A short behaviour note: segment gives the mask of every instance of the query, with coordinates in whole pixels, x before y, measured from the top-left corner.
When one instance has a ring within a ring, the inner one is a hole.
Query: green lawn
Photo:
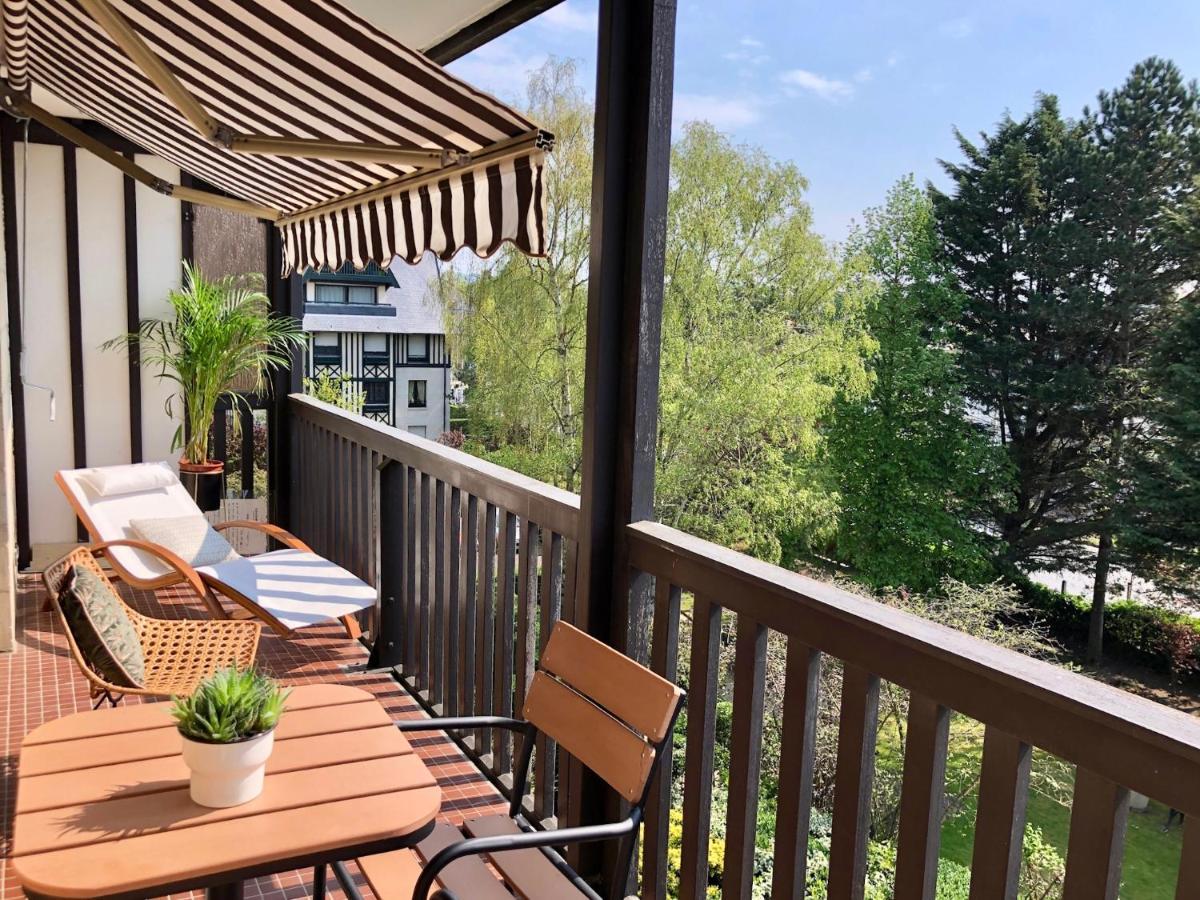
[[[1145,812],[1130,811],[1120,897],[1124,900],[1169,900],[1173,898],[1181,852],[1181,828],[1177,825],[1166,835],[1161,830],[1168,810],[1152,800]],[[1045,840],[1054,845],[1062,857],[1066,856],[1070,815],[1069,800],[1072,777],[1044,753],[1034,752],[1032,784],[1027,811],[1027,821],[1041,830]],[[947,786],[970,785],[977,781],[982,749],[982,726],[957,716],[952,731],[951,750],[947,765]],[[974,829],[976,792],[972,789],[966,796],[961,811],[946,823],[942,832],[941,857],[970,866]],[[880,764],[889,765],[898,760],[896,735],[880,734]]]
[[[1167,809],[1152,800],[1143,813],[1130,810],[1122,875],[1121,897],[1127,900],[1169,900],[1175,896],[1175,880],[1180,862],[1182,829],[1176,825],[1167,835],[1162,833]],[[1067,772],[1053,788],[1042,786],[1050,773],[1061,775],[1046,755],[1036,752],[1033,757],[1033,784],[1026,814],[1028,822],[1040,829],[1044,838],[1057,848],[1063,857],[1067,857],[1067,835],[1070,824],[1070,805],[1057,798],[1069,797],[1072,780]],[[960,813],[942,827],[942,857],[970,866],[977,793],[971,791]],[[959,719],[954,728],[953,758],[948,764],[948,778],[977,778],[983,731],[977,723]]]

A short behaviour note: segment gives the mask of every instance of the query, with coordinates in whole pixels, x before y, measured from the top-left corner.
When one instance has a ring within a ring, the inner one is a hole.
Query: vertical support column
[[[368,668],[395,668],[403,665],[404,625],[403,583],[405,575],[405,555],[402,551],[405,541],[406,519],[404,497],[407,487],[406,471],[404,466],[393,461],[384,461],[379,474],[380,614],[378,632],[372,643]]]
[[[636,658],[645,659],[651,595],[647,578],[630,576],[625,525],[652,517],[667,205],[669,178],[676,0],[601,0],[599,8],[595,131],[585,377],[581,506],[574,622],[589,633]],[[568,824],[611,821],[619,810],[615,795],[571,759],[567,760]],[[584,873],[611,872],[614,859],[598,846],[584,846],[575,862]]]
[[[86,422],[86,410],[83,362],[82,305],[79,266],[79,227],[78,182],[76,151],[75,145],[67,143],[62,147],[64,184],[65,257],[67,277],[68,337],[72,408],[73,465],[77,468],[87,467]],[[85,543],[88,539],[88,533],[82,522],[76,519],[77,540]]]
[[[137,235],[136,182],[126,174],[123,178],[123,204],[126,308],[126,330],[130,333],[138,331],[141,322],[140,304],[139,264]],[[127,347],[128,358],[130,451],[130,463],[139,463],[143,461],[142,404],[140,346],[136,344]],[[134,155],[127,152],[126,157],[132,160]]]
[[[3,195],[3,243],[6,262],[6,285],[9,338],[9,370],[12,419],[13,479],[18,569],[29,567],[32,557],[29,528],[28,470],[26,448],[25,407],[20,365],[22,346],[20,249],[17,219],[17,196],[15,164],[17,124],[10,116],[0,116],[0,185]]]
[[[650,599],[648,591],[637,590],[636,609],[630,609],[624,526],[652,516],[673,77],[675,10],[674,1],[602,0],[600,6],[585,384],[581,504],[576,621],[589,632],[623,651],[629,647],[632,622],[645,625]]]
[[[300,347],[292,350],[290,367],[276,372],[272,380],[271,396],[266,405],[268,412],[268,502],[270,520],[291,530],[299,517],[291,506],[292,498],[298,495],[298,476],[292,439],[293,430],[288,399],[289,394],[302,392],[304,352]],[[263,220],[267,248],[267,293],[274,314],[291,316],[299,320],[303,318],[303,289],[299,275],[283,276],[283,249],[280,234],[271,222]]]

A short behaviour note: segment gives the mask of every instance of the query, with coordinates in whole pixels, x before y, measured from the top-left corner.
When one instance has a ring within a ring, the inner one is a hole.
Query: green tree
[[[824,427],[838,395],[860,396],[868,385],[862,361],[872,345],[862,326],[869,286],[847,269],[811,230],[811,213],[802,198],[806,183],[793,164],[776,162],[757,149],[736,145],[707,123],[689,123],[673,151],[667,244],[656,511],[661,521],[771,561],[781,560],[788,544],[813,547],[829,540],[836,524],[837,496],[824,469]]]
[[[866,211],[864,224],[851,235],[846,251],[864,261],[868,278],[878,289],[866,315],[867,326],[878,347],[868,366],[873,377],[871,393],[860,400],[840,400],[830,431],[830,460],[842,502],[837,534],[837,556],[854,566],[857,576],[877,588],[903,585],[916,590],[929,590],[947,576],[979,581],[988,579],[989,553],[978,518],[982,498],[996,494],[999,468],[987,436],[968,420],[953,351],[954,330],[963,299],[950,285],[938,252],[931,199],[907,176],[892,188],[883,207]]]
[[[1010,565],[1091,561],[1086,539],[1097,538],[1089,657],[1100,660],[1109,567],[1123,552],[1114,539],[1123,521],[1139,514],[1131,462],[1143,457],[1153,391],[1148,375],[1154,347],[1188,277],[1186,247],[1172,226],[1192,192],[1200,144],[1200,102],[1195,84],[1186,84],[1175,65],[1152,58],[1136,66],[1121,89],[1100,95],[1096,112],[1086,110],[1078,122],[1064,121],[1053,98],[1042,97],[1035,111],[1019,123],[1008,118],[978,147],[960,138],[965,164],[944,164],[953,182],[952,194],[934,194],[944,253],[967,300],[960,326],[960,362],[970,399],[996,418],[999,439],[1017,475],[1005,503],[994,511]]]
[[[823,425],[837,396],[866,390],[863,358],[870,345],[861,325],[866,289],[811,230],[803,179],[793,165],[774,162],[759,150],[735,145],[706,124],[691,124],[674,149],[667,252],[658,464],[658,514],[661,520],[771,560],[782,558],[784,541],[811,545],[829,539],[836,519],[837,498],[823,469]],[[534,261],[508,250],[455,285],[449,327],[470,387],[471,451],[568,489],[578,489],[584,328],[587,293],[592,111],[575,84],[571,64],[551,61],[530,82],[531,116],[557,133],[548,182],[549,255]]]
[[[1155,398],[1148,410],[1145,425],[1149,433],[1130,460],[1132,489],[1136,502],[1123,518],[1118,540],[1126,553],[1159,587],[1194,601],[1200,599],[1200,298],[1193,292],[1170,327],[1164,332],[1153,357],[1150,372]]]
[[[1187,326],[1164,334],[1185,283],[1195,275],[1194,259],[1182,232],[1174,226],[1192,196],[1200,159],[1200,94],[1195,83],[1186,83],[1174,63],[1152,58],[1136,65],[1125,83],[1114,92],[1101,92],[1095,112],[1085,111],[1084,119],[1093,149],[1095,178],[1078,214],[1102,252],[1100,275],[1103,302],[1094,312],[1098,332],[1096,348],[1099,393],[1094,408],[1100,438],[1092,466],[1100,491],[1093,515],[1098,540],[1088,655],[1097,662],[1101,653],[1109,564],[1125,555],[1114,539],[1122,521],[1144,514],[1144,500],[1138,496],[1130,470],[1132,461],[1146,457],[1145,443],[1150,437],[1148,409],[1155,399],[1150,371],[1163,342],[1188,338]],[[1183,386],[1167,375],[1164,389]],[[1176,411],[1166,413],[1177,427],[1180,423]]]
[[[470,412],[471,451],[495,457],[499,463],[575,491],[579,485],[582,415],[582,376],[587,296],[593,115],[591,105],[576,84],[576,69],[571,61],[551,60],[531,76],[528,88],[529,115],[556,135],[555,150],[549,155],[544,185],[547,193],[547,257],[536,260],[505,246],[493,262],[447,286],[448,330],[457,357],[464,359]]]
[[[957,328],[958,366],[968,401],[994,421],[995,437],[1011,464],[1014,479],[990,507],[1003,547],[1003,563],[1036,563],[1068,556],[1095,527],[1083,513],[1094,504],[1095,487],[1089,461],[1097,430],[1090,412],[1099,386],[1094,365],[1096,330],[1091,323],[1104,298],[1096,283],[1095,243],[1075,215],[1085,183],[1088,148],[1083,127],[1062,120],[1055,98],[1042,96],[1034,112],[1020,121],[1007,117],[977,145],[958,134],[964,163],[942,162],[953,186],[950,193],[932,190],[941,253],[956,291],[966,298]]]

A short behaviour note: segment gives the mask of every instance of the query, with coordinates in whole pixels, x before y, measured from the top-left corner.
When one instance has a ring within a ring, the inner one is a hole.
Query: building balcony
[[[882,684],[901,690],[907,700],[895,897],[934,897],[950,715],[977,722],[983,735],[971,877],[989,897],[1018,876],[1032,753],[1039,750],[1064,762],[1074,775],[1065,896],[1085,898],[1115,896],[1131,791],[1187,812],[1200,809],[1200,722],[1159,705],[653,522],[626,528],[631,578],[625,650],[688,691],[686,716],[675,734],[672,762],[653,789],[642,838],[640,892],[643,897],[702,897],[714,877],[729,897],[750,897],[765,773],[776,786],[772,840],[773,896],[801,896],[814,803],[830,818],[828,895],[860,896],[877,754],[878,705]],[[287,492],[294,530],[307,544],[380,588],[380,604],[364,618],[365,638],[350,642],[336,625],[304,631],[303,639],[264,634],[260,658],[265,670],[289,685],[328,680],[368,688],[394,716],[519,714],[541,649],[557,619],[586,624],[576,585],[580,498],[454,450],[299,396],[290,397]],[[41,584],[27,575],[21,585],[18,652],[0,657],[0,693],[8,748],[40,723],[89,705],[85,682],[74,671],[57,623],[42,608]],[[416,743],[444,790],[443,818],[451,822],[504,808],[517,756],[509,735],[426,736]],[[543,828],[578,822],[595,813],[574,761],[548,741],[535,748],[532,786],[522,804],[528,821]],[[840,671],[832,801],[813,800],[821,669]],[[152,593],[126,589],[132,605],[162,618],[206,615],[177,588]],[[763,773],[767,699],[782,707],[778,772]],[[309,891],[311,872],[260,879],[263,897],[294,897]],[[1188,816],[1178,897],[1196,884],[1196,818]],[[727,761],[728,804],[714,809],[711,791],[719,760]],[[3,776],[5,828],[11,821],[16,760],[11,754]],[[725,836],[715,866],[709,840],[719,828]],[[5,897],[20,896],[10,872]]]

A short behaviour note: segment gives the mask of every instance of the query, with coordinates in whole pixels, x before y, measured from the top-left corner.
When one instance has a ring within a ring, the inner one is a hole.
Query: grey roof
[[[388,288],[383,302],[396,306],[397,314],[394,330],[401,333],[421,333],[444,334],[444,319],[439,290],[437,258],[428,252],[417,265],[409,265],[398,258],[391,263],[391,271],[397,282],[397,287]]]

